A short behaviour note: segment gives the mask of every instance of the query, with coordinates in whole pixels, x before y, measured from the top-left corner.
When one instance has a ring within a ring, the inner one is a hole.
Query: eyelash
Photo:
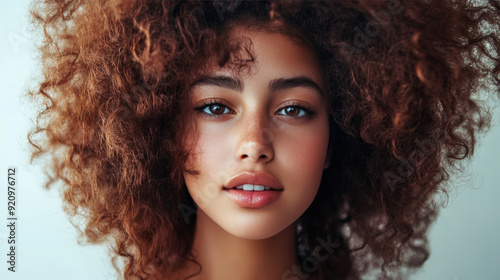
[[[194,108],[194,110],[210,118],[220,118],[227,113],[223,113],[219,115],[214,114],[210,113],[204,112],[205,109],[212,105],[219,105],[224,107],[233,113],[235,112],[221,102],[215,99],[210,99],[202,101],[200,105]],[[279,115],[296,119],[301,119],[310,117],[316,114],[310,108],[299,103],[294,101],[293,101],[279,109],[277,112],[280,112],[286,108],[292,107],[296,108],[305,112],[305,114],[301,116],[288,116],[284,114],[277,114]]]

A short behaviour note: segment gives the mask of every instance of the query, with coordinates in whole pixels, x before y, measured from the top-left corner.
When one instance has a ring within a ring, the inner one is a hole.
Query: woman
[[[53,174],[48,184],[63,180],[68,214],[86,217],[84,235],[93,243],[112,237],[116,255],[125,259],[124,279],[357,279],[362,277],[399,278],[423,264],[429,255],[425,235],[438,210],[435,198],[452,171],[473,153],[476,136],[490,124],[487,112],[472,96],[492,82],[491,91],[498,93],[500,65],[498,36],[500,5],[496,0],[482,6],[464,1],[309,1],[257,2],[132,1],[46,2],[35,5],[33,17],[44,30],[45,40],[41,47],[45,75],[36,94],[42,97],[47,108],[40,113],[38,125],[29,137],[36,149],[32,157],[51,154]]]

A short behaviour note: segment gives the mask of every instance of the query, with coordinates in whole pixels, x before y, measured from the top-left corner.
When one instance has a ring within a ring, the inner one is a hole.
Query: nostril
[[[273,151],[271,145],[263,145],[259,143],[251,142],[245,142],[236,150],[238,160],[248,160],[253,162],[262,161],[266,161],[264,162],[270,161],[273,157]]]
[[[263,154],[259,156],[258,159],[267,159],[268,157],[267,155]],[[241,155],[242,160],[243,159],[250,158],[250,156],[246,154],[242,154],[244,155]]]

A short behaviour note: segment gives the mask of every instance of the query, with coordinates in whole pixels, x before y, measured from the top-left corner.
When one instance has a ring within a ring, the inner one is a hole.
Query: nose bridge
[[[264,113],[259,112],[255,112],[251,114],[249,114],[246,118],[248,119],[244,121],[247,123],[247,132],[248,136],[253,140],[250,141],[261,142],[267,142],[266,132],[269,128],[267,117]]]
[[[260,161],[258,160],[268,161],[273,158],[273,147],[272,142],[274,135],[270,127],[270,122],[269,118],[265,113],[258,111],[247,112],[247,114],[241,118],[240,127],[240,136],[237,152],[237,157],[240,159],[247,159],[253,161]]]

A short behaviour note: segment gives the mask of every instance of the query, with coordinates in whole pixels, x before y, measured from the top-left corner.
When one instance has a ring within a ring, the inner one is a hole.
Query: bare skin
[[[323,170],[328,165],[327,152],[329,132],[327,109],[323,100],[324,84],[320,67],[311,51],[283,35],[264,32],[251,32],[243,30],[243,34],[253,41],[255,60],[251,74],[239,76],[226,69],[215,69],[206,75],[213,77],[223,77],[241,83],[241,87],[229,87],[225,84],[197,84],[191,89],[191,101],[199,135],[192,149],[194,156],[187,160],[190,169],[201,170],[197,176],[185,175],[186,185],[198,208],[192,255],[202,268],[200,274],[188,279],[199,280],[241,280],[316,279],[301,269],[296,251],[296,221],[311,204],[317,192]],[[231,177],[244,172],[267,172],[278,180],[283,190],[279,198],[268,205],[252,208],[242,206],[229,198],[223,188]],[[199,266],[191,262],[172,279],[182,279],[199,272]],[[272,87],[285,80],[298,82],[288,82],[286,86]],[[271,133],[273,137],[264,137],[266,131]]]
[[[253,280],[257,279],[268,280],[282,279],[283,275],[286,271],[291,270],[293,266],[300,266],[295,251],[295,224],[291,225],[284,230],[272,237],[262,240],[257,240],[241,239],[230,234],[215,223],[201,211],[198,212],[196,228],[204,230],[197,230],[196,232],[192,250],[197,260],[202,266],[201,273],[195,277],[189,279],[198,280],[231,280],[235,279],[244,280]],[[182,275],[186,276],[197,271],[198,267],[194,265],[190,265],[190,267],[183,271]]]

